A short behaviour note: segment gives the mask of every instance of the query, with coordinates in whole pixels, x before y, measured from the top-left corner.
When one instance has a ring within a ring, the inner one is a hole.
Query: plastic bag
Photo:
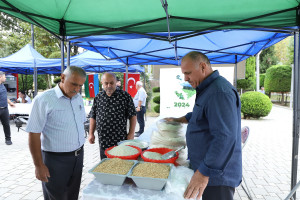
[[[177,132],[181,132],[182,126],[182,124],[178,122],[168,122],[163,119],[161,119],[156,122],[157,127],[160,132],[163,131]]]
[[[167,182],[165,188],[165,192],[169,194],[174,194],[179,197],[183,197],[181,198],[184,199],[183,195],[194,173],[194,171],[193,170],[186,167],[180,166],[177,167],[172,169],[170,178]]]
[[[151,137],[151,145],[158,145],[175,146],[181,146],[186,145],[185,139],[186,138],[182,136],[170,138],[171,137],[166,137],[162,136],[162,134],[156,131],[153,131]]]

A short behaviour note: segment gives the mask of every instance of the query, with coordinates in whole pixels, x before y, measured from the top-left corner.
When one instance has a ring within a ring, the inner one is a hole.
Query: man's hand
[[[184,194],[184,198],[186,199],[190,199],[190,198],[194,199],[197,198],[197,200],[198,200],[202,197],[204,190],[206,187],[208,183],[209,177],[203,175],[197,170],[192,177],[190,182]]]
[[[165,120],[167,122],[175,122],[176,120],[176,118],[170,117],[166,118],[163,118],[163,120]]]
[[[36,166],[35,171],[36,177],[37,179],[42,181],[44,182],[48,182],[48,178],[50,177],[50,174],[48,169],[46,165],[43,164],[39,166]]]
[[[88,140],[90,144],[94,144],[95,142],[95,135],[93,134],[89,134],[88,139]]]
[[[127,140],[133,140],[134,138],[134,133],[129,133],[127,136]]]
[[[15,107],[15,104],[11,102],[10,105],[11,107]]]
[[[136,107],[136,111],[138,112],[142,109],[140,107]]]

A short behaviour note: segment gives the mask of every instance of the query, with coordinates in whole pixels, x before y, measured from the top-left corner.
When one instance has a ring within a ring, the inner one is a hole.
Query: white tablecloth
[[[21,115],[30,115],[31,108],[32,104],[18,103],[17,104],[16,102],[15,107],[12,107],[8,105],[9,114],[12,115],[18,114]],[[91,106],[85,106],[86,115],[88,115],[91,109]]]
[[[9,114],[12,115],[16,114],[23,115],[29,115],[31,110],[31,105],[33,104],[17,103],[16,102],[15,107],[12,107],[8,105]]]
[[[82,200],[177,200],[181,200],[184,198],[176,196],[172,194],[167,194],[163,189],[162,191],[143,189],[137,188],[131,179],[127,178],[125,182],[122,186],[106,185],[104,185],[99,182],[95,179],[85,187],[83,191]]]

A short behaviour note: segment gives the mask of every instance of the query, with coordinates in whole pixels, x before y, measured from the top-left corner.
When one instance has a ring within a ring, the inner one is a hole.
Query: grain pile
[[[99,164],[93,171],[94,172],[99,172],[104,173],[115,174],[126,175],[129,171],[133,165],[134,163],[135,162],[119,159],[121,158],[114,158],[105,161]]]
[[[169,175],[170,170],[170,166],[163,164],[146,162],[144,163],[140,163],[133,169],[132,176],[145,177],[158,178],[163,179],[167,179]]]
[[[144,157],[149,159],[158,160],[162,160],[161,155],[162,157],[162,154],[155,152],[145,151],[143,154]]]
[[[117,146],[113,148],[109,151],[107,152],[111,155],[116,156],[129,156],[134,155],[140,152],[135,148],[130,146],[123,145],[121,146]]]
[[[118,146],[129,145],[130,145],[138,147],[142,149],[143,147],[144,149],[144,145],[142,143],[135,141],[128,141],[124,142]]]

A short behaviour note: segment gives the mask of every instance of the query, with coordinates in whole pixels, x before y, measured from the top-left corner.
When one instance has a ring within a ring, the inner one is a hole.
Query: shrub
[[[157,104],[160,104],[160,96],[156,96],[153,98],[153,102]]]
[[[153,87],[152,90],[154,92],[160,92],[160,87]]]
[[[252,117],[254,118],[258,118],[266,116],[269,114],[272,108],[272,103],[269,97],[268,96],[261,93],[260,92],[250,91],[251,92],[247,92],[241,95],[241,111],[243,114],[245,119],[248,118]]]
[[[57,77],[56,78],[55,77],[53,81],[56,85],[57,84],[61,81],[61,77]]]
[[[154,110],[156,113],[160,113],[160,104],[156,105],[154,108]]]

